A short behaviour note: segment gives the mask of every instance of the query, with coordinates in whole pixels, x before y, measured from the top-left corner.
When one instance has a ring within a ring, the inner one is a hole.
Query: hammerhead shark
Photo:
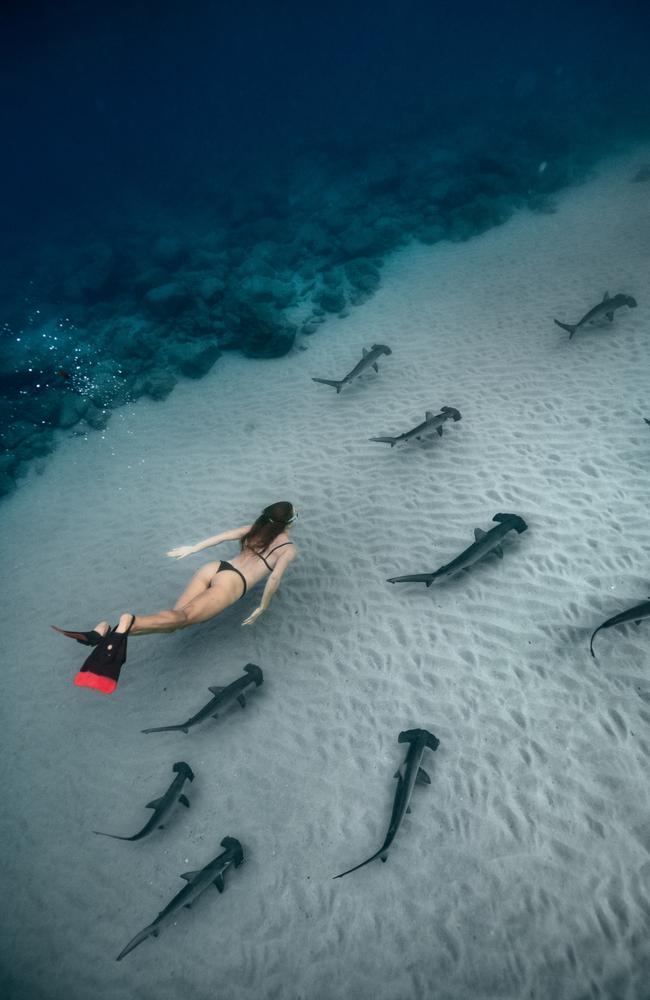
[[[183,907],[190,908],[194,901],[211,885],[215,885],[219,892],[224,892],[224,874],[231,866],[238,867],[244,860],[243,850],[239,840],[226,836],[221,842],[224,851],[207,864],[202,870],[183,873],[180,877],[186,880],[187,884],[181,889],[158,915],[153,922],[136,935],[126,946],[117,957],[118,962],[150,936],[157,937],[162,926],[170,921]]]
[[[509,531],[513,529],[522,534],[528,527],[524,520],[517,515],[508,513],[497,513],[492,520],[500,523],[486,532],[477,527],[474,532],[476,540],[472,544],[449,563],[432,572],[389,578],[387,582],[395,583],[402,582],[424,582],[427,587],[431,586],[435,579],[455,573],[468,568],[493,550],[501,558],[503,558],[502,540]]]
[[[181,731],[188,734],[189,729],[209,717],[218,718],[217,708],[222,708],[236,700],[243,709],[246,704],[245,689],[250,685],[260,686],[263,682],[263,673],[260,667],[249,662],[244,668],[245,675],[234,681],[226,687],[212,686],[207,689],[213,694],[213,698],[196,713],[183,723],[167,726],[145,729],[141,731],[146,734],[155,732],[172,731]]]
[[[591,309],[575,324],[566,324],[554,319],[555,324],[570,333],[569,341],[578,329],[587,324],[594,321],[604,315],[611,322],[614,318],[614,311],[624,306],[631,308],[635,308],[638,304],[632,296],[628,296],[620,293],[610,298],[609,293],[605,292],[604,296],[601,302]]]
[[[364,372],[367,368],[371,367],[378,373],[377,359],[382,355],[389,355],[393,352],[388,346],[379,344],[373,344],[370,350],[363,348],[362,353],[362,358],[349,373],[348,373],[340,380],[332,380],[320,378],[312,378],[313,381],[335,387],[338,395],[345,384],[347,384]]]
[[[370,441],[390,443],[391,447],[402,442],[407,442],[414,439],[419,440],[430,435],[435,430],[439,436],[443,436],[443,425],[446,420],[452,419],[457,422],[462,417],[458,410],[444,405],[438,414],[434,415],[431,411],[426,411],[424,421],[412,429],[394,437],[384,436],[369,438]]]
[[[394,775],[398,782],[395,794],[389,828],[381,848],[362,863],[334,877],[340,878],[364,866],[381,855],[382,862],[387,861],[388,851],[397,833],[405,813],[410,812],[409,803],[415,783],[430,784],[432,780],[420,765],[425,748],[435,751],[439,745],[439,739],[426,730],[417,729],[399,733],[398,743],[408,743],[409,747],[403,764]]]
[[[140,840],[156,828],[164,829],[163,821],[168,815],[177,801],[189,808],[190,803],[181,790],[186,780],[193,781],[194,777],[193,771],[187,763],[181,761],[174,764],[172,770],[177,773],[164,795],[147,803],[146,808],[154,810],[150,818],[143,828],[133,836],[125,837],[99,831],[92,831],[96,834],[127,841],[135,841]]]
[[[650,617],[650,597],[649,599],[610,618],[605,621],[593,632],[590,642],[590,649],[592,657],[596,658],[593,647],[594,638],[599,631],[617,625],[633,621],[638,625],[640,621]]]

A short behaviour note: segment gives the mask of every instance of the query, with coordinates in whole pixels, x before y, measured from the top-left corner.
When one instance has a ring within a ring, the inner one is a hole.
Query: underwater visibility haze
[[[55,448],[59,430],[80,435],[103,427],[114,409],[145,395],[160,400],[180,379],[203,376],[227,349],[262,358],[284,355],[325,320],[366,300],[380,284],[382,259],[409,240],[461,240],[503,221],[521,206],[550,212],[553,192],[584,177],[595,160],[644,135],[648,126],[647,7],[634,3],[411,3],[301,4],[224,3],[4,4],[0,38],[3,82],[2,235],[0,398],[2,409],[2,492],[10,492],[32,464]]]

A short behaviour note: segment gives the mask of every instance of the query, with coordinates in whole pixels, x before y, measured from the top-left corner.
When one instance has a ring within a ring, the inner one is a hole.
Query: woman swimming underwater
[[[116,628],[111,630],[108,622],[102,621],[88,632],[52,628],[83,644],[95,647],[75,681],[79,686],[90,686],[109,693],[115,688],[121,667],[126,659],[126,636],[173,632],[211,619],[241,598],[248,590],[269,574],[259,605],[241,624],[250,625],[266,610],[288,565],[296,556],[295,546],[288,536],[289,527],[298,517],[291,503],[280,501],[265,508],[253,524],[221,533],[191,546],[184,546],[168,551],[167,556],[179,559],[229,540],[240,540],[240,552],[229,562],[224,560],[209,562],[200,568],[171,609],[147,615],[122,614]]]

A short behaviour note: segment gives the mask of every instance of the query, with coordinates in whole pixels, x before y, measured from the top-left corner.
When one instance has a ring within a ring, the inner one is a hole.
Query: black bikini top
[[[266,554],[269,556],[278,549],[282,547],[294,543],[290,541],[286,541],[288,542],[282,543],[274,548]],[[268,569],[271,571],[274,569],[268,563],[266,557],[257,552],[253,550],[265,564]]]

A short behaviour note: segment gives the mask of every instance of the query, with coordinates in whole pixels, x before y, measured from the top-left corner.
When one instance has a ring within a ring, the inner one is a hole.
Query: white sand
[[[142,402],[115,415],[105,434],[65,441],[48,465],[3,506],[3,730],[2,831],[4,881],[3,998],[60,1000],[415,998],[635,998],[650,996],[650,624],[600,633],[595,663],[588,652],[588,633],[601,620],[650,595],[648,504],[650,461],[649,325],[650,185],[629,183],[648,150],[604,164],[590,183],[561,195],[556,215],[524,214],[466,244],[408,247],[385,265],[380,293],[343,321],[334,319],[293,356],[269,363],[224,356],[208,378],[182,384],[165,403]],[[295,534],[301,553],[267,614],[248,630],[239,623],[257,604],[254,593],[212,623],[172,636],[133,638],[117,694],[107,698],[71,684],[86,651],[50,632],[49,623],[84,628],[124,610],[146,612],[170,606],[203,556],[173,563],[163,552],[243,522],[280,497],[302,508]],[[424,763],[433,785],[418,789],[386,866],[378,861],[338,882],[330,878],[379,848],[390,816],[400,729],[431,728],[442,744]],[[226,834],[242,840],[247,862],[170,927],[117,965],[115,955],[182,887],[178,874],[210,861]],[[490,557],[467,574],[432,588],[387,585],[386,576],[434,568],[459,553],[499,510],[523,515],[530,531],[508,537],[504,561]],[[208,699],[207,685],[229,683],[249,659],[263,666],[266,680],[246,707],[184,734],[140,735],[142,727],[178,722]],[[195,772],[190,811],[179,809],[168,829],[134,845],[93,836],[92,829],[134,833],[149,815],[143,805],[166,788],[174,760],[188,760]],[[464,418],[431,444],[392,449],[366,439],[404,430],[444,404],[459,407]],[[569,340],[551,319],[575,320],[607,290],[635,295],[640,306]],[[310,376],[341,376],[373,341],[394,348],[379,371],[337,396]]]

